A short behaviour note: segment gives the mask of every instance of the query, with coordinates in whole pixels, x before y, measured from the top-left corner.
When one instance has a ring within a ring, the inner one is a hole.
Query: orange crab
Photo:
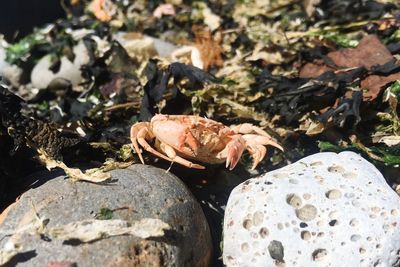
[[[265,145],[271,145],[276,147],[283,151],[283,148],[270,137],[265,131],[260,128],[248,123],[228,127],[216,121],[197,116],[185,115],[166,115],[158,114],[153,117],[150,122],[141,122],[134,124],[131,128],[130,136],[132,144],[142,163],[144,162],[139,145],[149,152],[165,160],[178,163],[190,168],[203,169],[206,167],[193,163],[187,159],[212,164],[216,164],[226,162],[226,166],[231,170],[236,166],[244,150],[247,149],[253,158],[253,164],[252,168],[253,170],[264,157],[266,153]],[[147,142],[155,138],[155,149]]]

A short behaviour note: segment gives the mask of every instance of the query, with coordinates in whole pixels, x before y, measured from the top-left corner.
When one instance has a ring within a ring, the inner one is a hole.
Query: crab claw
[[[146,136],[146,132],[143,132],[143,129],[145,129],[148,127],[148,123],[146,122],[141,122],[132,126],[130,132],[130,137],[132,144],[133,147],[138,155],[140,160],[143,163],[141,164],[145,164],[144,161],[142,154],[142,152],[138,144],[138,138],[145,138]]]
[[[264,145],[248,145],[247,149],[248,149],[249,152],[253,159],[253,164],[251,169],[254,170],[259,163],[265,156],[267,151]]]
[[[225,156],[226,158],[226,168],[228,168],[229,166],[229,170],[232,170],[237,164],[246,146],[245,144],[245,140],[240,136],[236,136],[229,141],[224,150],[220,152],[221,156]]]
[[[271,138],[266,136],[262,136],[253,134],[247,134],[242,136],[246,142],[247,148],[253,159],[253,162],[252,169],[255,169],[258,164],[265,156],[267,151],[265,146],[268,145],[274,146],[282,151],[284,151],[283,147],[281,146]]]

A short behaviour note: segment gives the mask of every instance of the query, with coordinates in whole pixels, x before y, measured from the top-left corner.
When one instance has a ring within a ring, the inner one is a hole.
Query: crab
[[[209,119],[192,115],[169,115],[157,114],[152,118],[150,122],[138,122],[131,127],[130,136],[132,145],[139,157],[141,162],[144,163],[142,152],[139,146],[158,157],[173,163],[175,162],[190,168],[201,169],[206,168],[202,165],[194,163],[191,160],[203,163],[212,164],[218,164],[226,162],[226,167],[232,170],[237,164],[244,150],[248,150],[253,159],[252,169],[255,169],[259,162],[266,156],[266,145],[271,145],[283,151],[283,149],[270,135],[260,128],[249,123],[246,123],[229,127],[219,122]],[[155,139],[154,148],[148,143]]]

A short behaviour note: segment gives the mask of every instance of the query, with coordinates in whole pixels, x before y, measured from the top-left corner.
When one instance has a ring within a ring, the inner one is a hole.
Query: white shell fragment
[[[66,240],[79,240],[82,242],[90,242],[96,240],[113,236],[124,235],[133,235],[144,239],[151,237],[159,237],[164,235],[164,230],[169,230],[171,226],[158,219],[154,219],[146,218],[141,220],[132,222],[121,220],[87,220],[78,222],[74,222],[61,227],[49,229],[49,235],[56,238]]]
[[[400,198],[387,184],[384,178],[376,168],[357,154],[352,152],[332,153],[326,152],[312,155],[286,167],[268,173],[260,177],[248,180],[235,188],[232,192],[227,205],[224,222],[223,262],[227,266],[339,266],[400,266]]]

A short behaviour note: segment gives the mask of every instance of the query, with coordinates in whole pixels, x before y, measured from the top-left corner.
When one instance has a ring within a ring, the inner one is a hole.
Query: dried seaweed
[[[395,5],[390,3],[381,3],[377,1],[367,0],[357,1],[359,0],[344,0],[338,1],[322,0],[320,4],[317,6],[318,12],[314,13],[321,19],[325,19],[329,18],[333,23],[344,23],[358,19],[375,19],[381,17],[385,12],[389,12],[395,8]]]
[[[73,147],[83,141],[77,134],[68,134],[58,131],[55,125],[43,122],[39,120],[24,116],[21,111],[23,100],[12,93],[5,87],[0,86],[0,110],[2,115],[1,120],[2,126],[14,140],[14,151],[10,151],[13,153],[21,146],[26,145],[33,148],[38,152],[40,160],[45,164],[48,169],[59,167],[65,171],[73,180],[80,180],[94,182],[102,182],[110,178],[110,174],[105,172],[101,169],[94,169],[88,170],[84,173],[78,169],[68,168],[62,161],[62,153],[64,149]]]
[[[55,125],[50,124],[24,116],[21,111],[23,100],[11,92],[6,88],[0,85],[0,102],[1,120],[2,126],[13,139],[14,141],[14,151],[20,146],[27,144],[32,145],[36,148],[44,149],[49,155],[57,159],[61,159],[62,157],[61,151],[65,148],[73,146],[79,143],[82,140],[76,135],[63,133],[57,130]]]
[[[321,122],[326,124],[332,117],[334,125],[338,125],[340,127],[344,127],[345,123],[351,124],[353,128],[355,126],[361,121],[360,112],[360,105],[362,101],[362,91],[353,91],[351,98],[341,98],[337,106],[328,110],[317,118]]]
[[[158,68],[156,61],[150,61],[146,72],[148,81],[144,88],[144,95],[142,101],[140,116],[141,120],[148,121],[157,112],[159,112],[156,107],[157,103],[162,99],[164,94],[167,92],[170,79],[173,79],[173,85],[171,89],[171,92],[176,103],[180,101],[184,101],[178,106],[185,107],[184,103],[188,104],[191,101],[183,95],[179,90],[181,82],[185,82],[184,88],[188,90],[198,90],[204,87],[206,84],[219,82],[217,81],[219,80],[212,75],[196,67],[176,62],[164,67]],[[180,112],[179,107],[175,106],[175,112]]]

